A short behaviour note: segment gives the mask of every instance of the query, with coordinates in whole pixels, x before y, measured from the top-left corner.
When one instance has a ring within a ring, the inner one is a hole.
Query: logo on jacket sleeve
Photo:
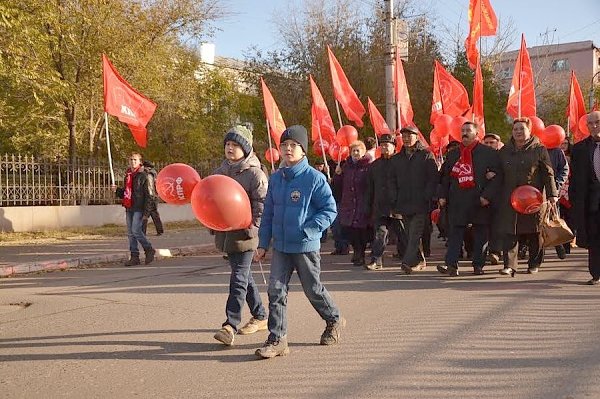
[[[291,192],[290,197],[293,203],[294,202],[298,202],[300,199],[301,195],[300,191],[296,190],[295,190]]]

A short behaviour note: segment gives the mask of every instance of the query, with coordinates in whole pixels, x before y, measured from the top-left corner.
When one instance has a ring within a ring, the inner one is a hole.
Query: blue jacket
[[[305,157],[296,165],[279,169],[270,178],[265,204],[259,231],[259,248],[268,249],[272,238],[274,247],[278,252],[291,253],[302,253],[320,250],[320,243],[321,233],[330,226],[337,214],[335,202],[330,188],[323,174],[311,167]]]

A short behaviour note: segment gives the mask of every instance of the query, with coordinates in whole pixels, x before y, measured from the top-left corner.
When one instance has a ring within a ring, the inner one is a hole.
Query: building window
[[[512,78],[513,72],[514,72],[512,67],[508,67],[503,69],[499,72],[499,78],[502,79],[508,79]]]
[[[560,71],[565,71],[569,70],[569,63],[568,59],[557,59],[559,60],[555,60],[552,62],[551,71],[555,72]]]

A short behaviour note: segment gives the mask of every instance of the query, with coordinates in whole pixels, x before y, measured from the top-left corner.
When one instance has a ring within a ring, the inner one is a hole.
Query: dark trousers
[[[588,216],[588,254],[588,269],[593,279],[600,279],[600,212],[591,212],[585,216]]]
[[[521,234],[517,235],[511,234],[506,234],[504,237],[503,248],[504,252],[503,259],[505,268],[511,268],[515,270],[517,269],[518,259],[518,254],[519,242],[526,242],[529,250],[528,268],[538,267],[542,264],[544,256],[544,250],[542,246],[541,237],[541,233],[529,233],[527,234]]]
[[[150,217],[152,218],[157,234],[163,234],[164,230],[162,222],[158,211],[157,206],[154,206],[150,213]],[[143,223],[142,228],[145,235],[147,233],[147,229],[148,219],[143,219]]]
[[[414,267],[425,260],[422,250],[421,240],[426,218],[430,216],[427,214],[415,214],[413,215],[403,215],[403,223],[407,238],[405,251],[402,260],[403,264],[409,267]]]
[[[402,227],[399,219],[382,216],[375,221],[374,230],[374,239],[371,248],[371,253],[372,261],[380,261],[384,253],[389,238],[390,232],[394,232],[398,238],[403,234],[401,233]]]
[[[472,264],[474,268],[483,268],[485,264],[485,248],[488,238],[488,234],[489,226],[482,224],[476,224],[472,226]],[[461,255],[463,242],[465,238],[465,231],[467,230],[467,226],[450,226],[450,229],[448,239],[448,245],[445,260],[447,266],[457,268],[459,260]]]
[[[346,226],[343,226],[342,230],[344,235],[348,238],[353,248],[354,254],[354,259],[364,259],[367,244],[370,240],[371,235],[368,227],[363,228],[359,228]]]
[[[335,249],[339,251],[345,251],[348,249],[349,243],[344,233],[341,225],[339,221],[339,214],[335,219],[331,226],[332,236],[333,236]]]

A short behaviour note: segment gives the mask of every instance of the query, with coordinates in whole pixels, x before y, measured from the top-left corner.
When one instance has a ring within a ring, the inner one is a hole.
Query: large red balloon
[[[198,173],[191,166],[181,163],[175,163],[166,166],[158,173],[156,181],[156,186],[158,194],[163,201],[170,204],[182,205],[190,202],[192,192],[194,188],[201,179]]]
[[[318,139],[314,141],[313,146],[313,151],[317,156],[322,157],[327,154],[328,148],[329,150],[330,144],[325,140]]]
[[[438,208],[432,211],[430,216],[431,220],[434,224],[438,224],[440,216],[440,209]]]
[[[449,115],[443,114],[439,116],[435,120],[434,124],[434,128],[438,133],[441,137],[447,136],[449,135],[451,131],[451,127],[453,120],[453,118]]]
[[[585,137],[589,135],[590,134],[589,129],[587,123],[587,115],[584,115],[579,119],[578,124],[578,129],[581,134],[579,135]]]
[[[544,123],[539,117],[535,116],[534,116],[529,117],[532,125],[531,132],[531,133],[536,136],[540,138],[543,133],[545,128],[545,124]]]
[[[340,146],[340,144],[336,142],[333,142],[329,147],[329,154],[332,159],[336,162],[340,162],[342,160],[346,159],[349,155],[349,147],[347,146]]]
[[[242,186],[235,180],[225,175],[212,175],[205,178],[197,184],[192,193],[191,202],[193,212],[197,219],[204,225],[210,229],[218,231],[227,231],[245,229],[249,227],[252,222],[252,217],[250,201],[246,192]]]
[[[543,145],[550,149],[558,148],[564,140],[566,136],[564,130],[561,126],[557,125],[551,125],[546,127],[542,134],[540,135],[540,139]]]
[[[353,126],[349,125],[344,125],[337,131],[336,136],[336,141],[342,146],[348,146],[358,139],[358,131]]]
[[[510,200],[511,200],[511,204],[514,210],[522,214],[532,214],[539,211],[543,202],[543,197],[541,192],[535,187],[528,185],[518,186],[512,193]]]
[[[464,123],[469,121],[468,119],[462,116],[456,116],[452,121],[450,128],[450,137],[456,141],[461,142],[462,140],[462,135],[461,130]]]
[[[430,146],[435,155],[438,155],[442,153],[449,142],[449,136],[438,133],[437,129],[434,128],[430,133],[429,140],[430,138]]]
[[[279,161],[280,157],[280,155],[279,151],[275,148],[267,148],[265,152],[265,159],[269,162],[275,163]]]

